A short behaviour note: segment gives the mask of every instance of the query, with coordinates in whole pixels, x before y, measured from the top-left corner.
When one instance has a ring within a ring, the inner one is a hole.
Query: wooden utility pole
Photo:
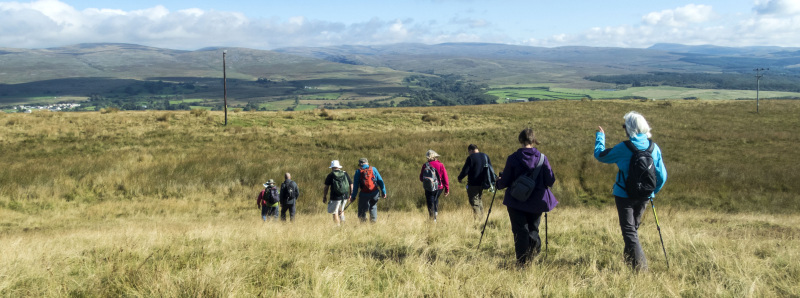
[[[760,73],[763,71],[769,70],[769,68],[758,68],[753,70],[756,71],[757,87],[757,113],[759,113],[759,98],[760,84],[760,80],[763,75],[763,74]]]
[[[225,121],[224,125],[227,126],[228,121],[227,112],[228,111],[227,106],[227,94],[226,73],[226,56],[227,50],[223,51],[223,78],[224,98],[224,113]]]

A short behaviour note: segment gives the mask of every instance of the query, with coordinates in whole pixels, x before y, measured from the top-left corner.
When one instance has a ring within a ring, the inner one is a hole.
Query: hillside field
[[[761,114],[756,114],[754,101],[560,101],[448,107],[229,113],[229,126],[223,126],[222,112],[110,112],[0,114],[0,252],[0,296],[13,296],[448,296],[799,296],[800,184],[798,101],[761,101]],[[542,144],[538,148],[548,156],[558,179],[552,190],[561,203],[549,216],[549,253],[538,257],[532,266],[518,270],[513,264],[513,243],[507,213],[499,198],[494,203],[482,246],[476,249],[482,223],[472,220],[463,185],[455,181],[471,142],[491,156],[497,171],[502,171],[506,157],[517,149],[516,136],[526,126],[532,126]],[[597,125],[605,128],[609,147],[623,140],[622,115],[631,110],[642,112],[653,128],[653,140],[661,146],[669,176],[665,187],[655,200],[670,264],[667,269],[650,208],[639,231],[651,270],[636,275],[622,263],[622,242],[610,191],[617,167],[598,163],[591,157]],[[351,174],[359,157],[367,157],[387,182],[388,199],[379,203],[379,223],[359,224],[352,207],[344,225],[336,229],[321,200],[324,178],[331,160],[338,158]],[[281,180],[290,171],[301,188],[296,223],[262,223],[253,201],[267,179]],[[439,223],[427,222],[418,175],[428,148],[440,153],[451,179],[452,193],[442,199]]]
[[[613,89],[585,89],[561,88],[535,85],[525,86],[501,85],[489,89],[488,94],[500,97],[499,101],[504,102],[506,98],[512,99],[525,98],[538,98],[544,100],[573,99],[591,98],[596,99],[620,99],[633,96],[659,100],[672,99],[694,99],[713,100],[736,99],[756,99],[756,90],[702,89],[662,86],[654,87],[631,87],[619,90]],[[800,98],[800,92],[761,91],[759,95],[762,98]]]

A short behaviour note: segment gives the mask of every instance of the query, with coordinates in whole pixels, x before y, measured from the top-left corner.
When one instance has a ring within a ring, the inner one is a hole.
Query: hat
[[[339,162],[339,160],[333,160],[332,162],[331,160],[331,164],[329,168],[342,168]]]
[[[426,153],[426,158],[430,160],[431,160],[437,157],[440,157],[440,155],[433,150],[428,150]]]
[[[274,180],[272,179],[270,179],[265,183],[263,185],[265,188],[269,186],[270,185],[274,185]]]
[[[359,164],[368,164],[368,162],[367,158],[360,158],[359,160]]]

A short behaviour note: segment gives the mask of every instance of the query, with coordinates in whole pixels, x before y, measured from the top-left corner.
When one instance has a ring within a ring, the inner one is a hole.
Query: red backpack
[[[362,193],[369,193],[374,192],[377,188],[375,181],[374,173],[372,167],[365,168],[359,169],[361,177],[360,185],[360,189]]]

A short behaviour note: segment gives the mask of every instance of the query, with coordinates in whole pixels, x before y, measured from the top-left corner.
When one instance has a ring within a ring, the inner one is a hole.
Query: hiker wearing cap
[[[542,214],[555,208],[558,202],[549,188],[555,183],[555,176],[546,156],[533,146],[539,144],[531,127],[521,131],[518,138],[521,147],[507,158],[505,167],[500,177],[497,181],[497,189],[509,188],[505,193],[503,203],[507,208],[514,240],[516,258],[518,266],[524,266],[535,256],[540,252],[542,243],[539,233],[539,228]],[[515,188],[524,188],[523,182],[527,178],[531,179],[535,184],[522,194],[515,192]]]
[[[468,177],[467,186],[467,191],[469,202],[472,207],[475,219],[479,219],[483,218],[483,214],[482,194],[485,189],[490,189],[493,185],[496,179],[495,173],[488,155],[479,151],[478,146],[472,143],[468,147],[468,156],[458,178],[459,183],[462,183],[462,179]]]
[[[359,198],[358,205],[358,217],[362,222],[366,222],[366,213],[370,212],[370,219],[373,223],[377,221],[377,203],[380,197],[386,199],[386,190],[384,182],[377,169],[370,166],[366,157],[359,159],[359,168],[354,174],[353,181],[357,182],[359,187],[354,188],[350,197],[350,201],[354,201],[357,194]]]
[[[438,203],[440,195],[444,192],[445,196],[448,196],[450,191],[448,175],[444,166],[439,160],[440,155],[433,150],[428,150],[426,153],[427,162],[422,165],[422,169],[419,178],[423,185],[425,192],[426,202],[429,214],[429,218],[436,222],[438,215]]]
[[[613,189],[624,245],[623,255],[627,264],[636,270],[646,270],[648,266],[645,256],[639,241],[637,231],[646,208],[647,201],[653,198],[662,188],[667,178],[667,172],[663,162],[661,150],[656,144],[649,139],[652,135],[649,125],[643,116],[636,112],[632,111],[623,116],[624,123],[622,126],[629,139],[616,145],[612,148],[606,149],[605,144],[605,134],[603,128],[598,126],[595,143],[594,156],[598,161],[605,163],[615,163],[619,169]],[[650,179],[649,184],[654,188],[648,190],[647,194],[637,197],[635,193],[630,193],[626,186],[626,179],[630,178],[631,162],[635,149],[637,153],[649,151],[654,172],[647,175]]]
[[[324,183],[325,185],[323,195],[323,203],[327,202],[328,206],[327,210],[329,214],[332,214],[333,220],[338,225],[345,220],[344,211],[345,204],[353,188],[353,184],[346,172],[342,171],[339,160],[332,160],[330,167],[331,171],[327,176]],[[327,199],[329,190],[331,190],[331,195],[329,203]]]
[[[291,179],[291,173],[285,173],[285,179],[280,188],[280,203],[281,209],[280,216],[282,221],[286,221],[286,214],[288,210],[290,217],[290,221],[293,222],[295,217],[296,211],[296,202],[299,195],[299,189],[297,183]]]
[[[260,192],[257,198],[257,205],[261,210],[262,221],[266,221],[269,217],[271,221],[272,220],[278,220],[278,208],[280,204],[280,199],[278,189],[275,187],[273,179],[269,179],[268,182],[264,183],[263,185],[265,189]]]

